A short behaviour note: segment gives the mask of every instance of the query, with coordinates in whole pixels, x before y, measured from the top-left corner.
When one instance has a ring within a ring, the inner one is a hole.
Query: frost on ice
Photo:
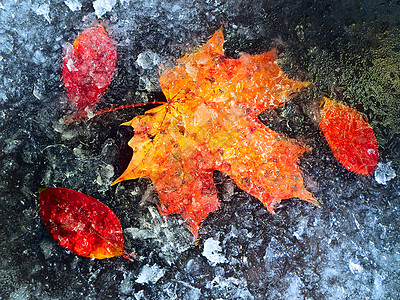
[[[72,11],[76,11],[81,9],[82,5],[78,0],[64,0],[64,2],[71,10]]]
[[[96,15],[100,18],[106,13],[111,11],[115,5],[116,4],[116,0],[96,0],[95,2],[94,0],[93,6],[95,10]]]
[[[375,171],[375,180],[380,184],[386,185],[388,183],[387,182],[396,177],[396,175],[395,171],[391,166],[391,162],[385,163],[383,163],[379,162]]]
[[[158,54],[153,52],[149,50],[146,51],[139,54],[136,61],[136,65],[144,69],[152,69],[157,67],[161,62],[161,58]]]
[[[363,269],[361,265],[357,263],[352,261],[353,260],[350,260],[349,265],[349,266],[351,273],[355,274],[358,273],[362,272]]]
[[[205,242],[204,245],[204,249],[202,255],[206,257],[209,261],[212,266],[214,266],[218,264],[219,263],[223,263],[227,261],[225,257],[225,256],[220,253],[222,250],[221,246],[219,245],[219,241],[212,238],[208,238]]]
[[[149,50],[139,53],[136,62],[135,60],[135,65],[140,71],[139,85],[139,89],[149,91],[153,91],[159,89],[159,74],[158,72],[162,59],[160,55],[154,52]]]
[[[137,279],[136,280],[137,283],[150,283],[154,284],[155,283],[161,278],[164,276],[165,270],[159,267],[159,266],[155,264],[151,266],[147,265],[143,266]]]
[[[51,20],[49,15],[50,11],[49,3],[43,3],[39,4],[34,4],[32,8],[35,13],[40,16],[40,15],[44,16],[46,20],[47,20],[50,24]]]

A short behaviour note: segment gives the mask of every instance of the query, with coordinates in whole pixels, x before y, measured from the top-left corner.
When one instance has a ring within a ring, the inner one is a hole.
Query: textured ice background
[[[400,3],[395,1],[285,1],[233,0],[229,1],[97,0],[92,2],[77,0],[0,0],[0,7],[0,250],[0,299],[369,299],[400,299],[399,210],[400,114]],[[65,125],[61,117],[69,111],[61,80],[62,48],[98,18],[102,18],[111,35],[118,43],[118,64],[116,74],[99,107],[151,101],[160,97],[158,82],[159,70],[206,41],[215,30],[223,26],[228,57],[237,57],[240,52],[262,53],[275,46],[281,51],[280,64],[288,75],[314,82],[314,86],[281,109],[266,112],[259,118],[269,127],[309,144],[313,149],[301,162],[309,188],[323,203],[320,209],[296,200],[284,201],[275,215],[270,215],[258,200],[239,190],[231,179],[218,172],[214,175],[222,207],[205,220],[196,245],[180,219],[160,217],[154,204],[157,200],[153,187],[144,179],[109,187],[110,183],[121,173],[129,159],[128,141],[133,132],[118,125],[145,111],[139,108],[111,113],[77,124]],[[106,203],[120,218],[124,231],[127,250],[135,250],[138,259],[133,262],[120,258],[99,261],[79,257],[64,250],[48,235],[37,213],[38,188],[47,186],[59,186],[87,193]],[[328,95],[355,107],[368,118],[374,129],[380,146],[381,162],[374,176],[362,177],[348,172],[338,164],[315,126],[315,98]]]

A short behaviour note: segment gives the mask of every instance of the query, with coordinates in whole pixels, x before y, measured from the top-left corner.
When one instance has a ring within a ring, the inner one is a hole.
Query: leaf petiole
[[[122,105],[118,107],[114,108],[110,108],[97,111],[92,114],[95,116],[111,112],[118,110],[124,109],[132,107],[140,107],[150,105],[161,105],[166,104],[166,102],[160,101],[156,101],[152,102],[142,103],[132,104]]]

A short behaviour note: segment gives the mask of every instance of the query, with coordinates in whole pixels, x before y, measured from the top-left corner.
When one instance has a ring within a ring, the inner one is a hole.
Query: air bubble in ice
[[[72,72],[73,71],[77,71],[79,70],[75,67],[74,62],[72,59],[69,59],[67,62],[66,67],[67,65],[68,70]]]
[[[197,300],[201,298],[202,294],[200,289],[196,288],[189,284],[183,281],[172,281],[167,283],[162,286],[162,294],[160,295],[160,299],[168,299],[179,300],[177,299]]]
[[[210,289],[218,289],[218,295],[223,295],[227,298],[232,299],[254,299],[253,295],[249,292],[246,281],[233,277],[226,278],[221,275],[216,275],[214,279],[207,283],[206,287]],[[223,274],[223,270],[222,271]]]
[[[301,218],[298,224],[297,225],[296,232],[295,230],[294,235],[297,239],[301,239],[303,235],[307,228],[307,226],[308,220],[305,218]]]
[[[206,104],[204,103],[200,105],[196,111],[193,122],[194,126],[203,126],[209,122],[212,117],[212,110],[208,108]]]

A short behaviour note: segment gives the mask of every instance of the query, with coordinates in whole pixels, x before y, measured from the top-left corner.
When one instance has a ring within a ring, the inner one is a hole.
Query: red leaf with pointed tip
[[[347,169],[356,173],[365,175],[373,173],[377,164],[379,158],[378,145],[372,128],[356,110],[334,101],[327,98],[323,98],[323,107],[321,113],[321,121],[319,126],[334,154],[338,161]]]
[[[62,188],[55,188],[49,187],[40,192],[39,201],[39,213],[47,229],[53,238],[63,247],[74,253],[82,256],[100,259],[123,255],[127,253],[123,249],[124,240],[120,223],[117,217],[111,209],[94,198],[85,194],[73,190]]]
[[[87,113],[86,109],[91,107],[99,101],[101,96],[110,84],[116,64],[117,54],[115,43],[107,34],[102,25],[96,25],[85,30],[77,37],[72,46],[66,51],[63,63],[63,70],[62,74],[65,87],[68,93],[69,100],[78,109],[76,117],[86,117]]]

